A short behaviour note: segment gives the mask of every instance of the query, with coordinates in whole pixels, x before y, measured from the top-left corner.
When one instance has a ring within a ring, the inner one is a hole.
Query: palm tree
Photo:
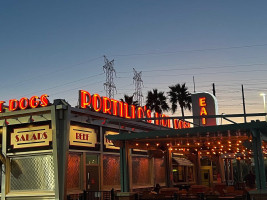
[[[129,96],[125,94],[124,97],[124,99],[120,99],[121,101],[127,103],[129,105],[139,106],[138,101],[134,101],[133,99],[134,95],[130,96]]]
[[[153,89],[153,91],[148,91],[147,99],[146,100],[146,104],[147,108],[158,113],[162,113],[164,111],[168,111],[169,109],[169,107],[166,101],[167,98],[166,97],[164,94],[164,92],[158,92],[158,90],[157,89]]]
[[[169,94],[171,105],[172,103],[171,109],[174,114],[177,109],[178,105],[179,104],[182,113],[182,117],[184,117],[184,110],[189,109],[187,110],[191,110],[191,105],[192,101],[191,98],[191,94],[188,90],[188,89],[185,85],[185,83],[181,85],[179,84],[177,84],[173,86],[169,86],[170,90],[168,93],[168,96]]]

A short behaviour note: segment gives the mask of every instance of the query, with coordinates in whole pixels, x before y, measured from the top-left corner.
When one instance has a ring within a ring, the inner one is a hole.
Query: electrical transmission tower
[[[116,87],[113,81],[114,74],[116,77],[116,72],[113,66],[114,64],[114,60],[110,61],[105,57],[107,56],[104,56],[105,66],[104,64],[103,69],[106,74],[106,82],[104,84],[104,88],[106,91],[106,96],[110,98],[114,98],[114,92],[116,89]]]
[[[134,99],[135,99],[141,107],[142,103],[142,98],[143,100],[142,90],[143,82],[141,77],[142,73],[142,71],[138,72],[133,68],[134,74],[133,80],[135,85]]]

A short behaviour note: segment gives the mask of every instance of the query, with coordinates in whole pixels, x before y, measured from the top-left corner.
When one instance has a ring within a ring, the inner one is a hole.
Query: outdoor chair
[[[211,195],[206,195],[205,199],[208,200],[218,200],[219,195],[213,194],[209,194]]]

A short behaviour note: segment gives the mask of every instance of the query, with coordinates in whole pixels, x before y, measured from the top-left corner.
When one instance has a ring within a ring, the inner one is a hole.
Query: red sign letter
[[[102,101],[100,96],[98,94],[94,94],[93,97],[92,103],[93,109],[97,112],[99,112],[101,110],[101,106],[102,102],[100,101]]]
[[[27,108],[29,104],[29,102],[28,98],[24,97],[20,99],[19,104],[19,108],[23,110]]]
[[[30,98],[29,103],[29,104],[31,108],[35,108],[39,106],[40,103],[41,102],[36,100],[40,98],[38,96],[34,96]]]
[[[46,94],[45,94],[40,97],[41,103],[40,105],[43,107],[47,106],[49,104],[49,100],[47,99],[48,95]]]
[[[81,108],[85,108],[90,105],[91,101],[91,96],[89,92],[82,90],[78,91],[80,92],[79,97],[80,95],[80,106]]]
[[[10,111],[14,111],[17,110],[17,109],[19,105],[18,100],[16,99],[13,99],[9,100],[9,109]]]
[[[0,113],[4,112],[3,109],[4,106],[2,105],[6,102],[4,101],[0,101]]]

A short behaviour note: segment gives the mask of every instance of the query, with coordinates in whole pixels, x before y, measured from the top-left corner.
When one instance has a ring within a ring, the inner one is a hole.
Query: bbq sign
[[[16,149],[22,148],[37,147],[47,146],[50,144],[48,143],[52,141],[52,131],[47,124],[44,126],[40,126],[24,128],[14,129],[14,132],[10,134],[12,135],[10,137],[11,145],[13,145],[13,148]]]
[[[44,94],[39,97],[40,96],[33,96],[30,98],[23,97],[20,99],[10,99],[9,102],[8,109],[9,111],[24,110],[30,108],[45,107],[49,105],[50,104],[48,99],[48,95],[46,94]],[[5,102],[6,101],[0,101],[0,113],[5,112],[4,106]]]

